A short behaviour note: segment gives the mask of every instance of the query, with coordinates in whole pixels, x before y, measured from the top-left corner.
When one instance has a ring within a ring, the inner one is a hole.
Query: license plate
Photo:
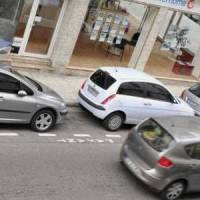
[[[126,162],[128,165],[129,166],[135,171],[139,170],[138,169],[137,167],[130,159],[126,158]]]
[[[99,93],[97,90],[92,87],[93,86],[88,85],[88,92],[94,96],[96,97]]]

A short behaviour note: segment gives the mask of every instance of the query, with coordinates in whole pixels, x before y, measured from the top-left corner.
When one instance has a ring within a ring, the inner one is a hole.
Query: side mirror
[[[19,90],[21,91],[18,91],[18,96],[21,97],[27,96],[27,92],[23,90]]]

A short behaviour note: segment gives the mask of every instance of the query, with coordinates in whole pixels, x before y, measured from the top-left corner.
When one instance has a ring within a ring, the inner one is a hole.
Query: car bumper
[[[60,124],[61,123],[65,123],[63,122],[67,119],[68,109],[67,108],[59,112],[57,119],[57,123]]]
[[[79,99],[78,99],[80,104],[95,116],[100,119],[104,119],[107,115],[107,112],[105,108],[101,105],[99,105],[93,102],[86,97],[80,92],[82,91],[79,91]]]
[[[149,171],[151,170],[146,170],[141,168],[137,163],[137,162],[128,156],[128,153],[126,149],[127,148],[126,145],[124,145],[121,151],[120,159],[131,172],[141,181],[145,184],[147,185],[153,190],[157,192],[160,192],[165,187],[165,183],[163,183],[162,179],[157,177],[151,176],[153,175],[148,172]]]

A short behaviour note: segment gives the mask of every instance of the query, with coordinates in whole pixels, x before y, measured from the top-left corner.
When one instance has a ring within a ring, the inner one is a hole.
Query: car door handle
[[[0,101],[3,101],[4,99],[4,97],[0,96]]]
[[[149,103],[144,103],[145,106],[151,106],[153,104]]]

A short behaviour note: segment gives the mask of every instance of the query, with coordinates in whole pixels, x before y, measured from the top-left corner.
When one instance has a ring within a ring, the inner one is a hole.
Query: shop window
[[[196,54],[200,47],[200,37],[199,39],[200,31],[200,25],[194,20],[189,16],[183,14],[181,15],[172,15],[173,19],[168,21],[168,28],[165,32],[164,36],[162,38],[157,38],[153,49],[147,64],[145,68],[145,72],[158,76],[174,78],[195,79],[192,75],[195,65],[194,67],[193,61]],[[196,16],[196,19],[200,17]]]
[[[146,10],[145,6],[124,0],[106,0],[100,1],[96,0],[92,0],[90,4],[89,8],[75,47],[73,55],[71,60],[70,65],[77,66],[90,67],[95,68],[99,66],[127,66],[131,57],[140,34],[141,26],[144,14]]]

